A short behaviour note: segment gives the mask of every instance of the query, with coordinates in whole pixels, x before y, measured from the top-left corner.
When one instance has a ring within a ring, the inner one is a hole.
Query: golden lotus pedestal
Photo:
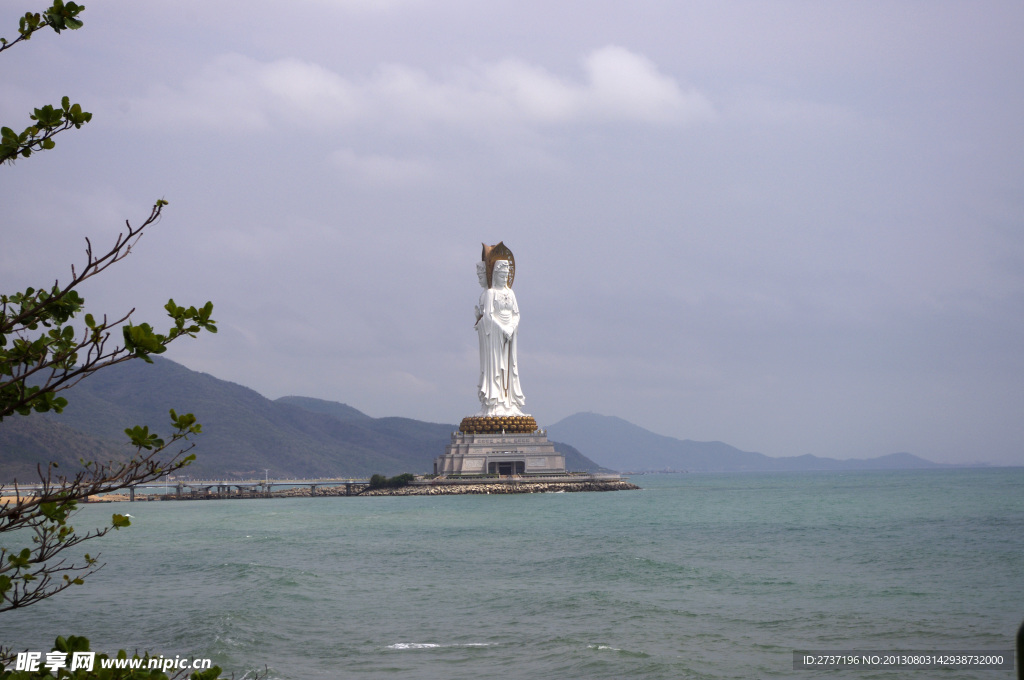
[[[548,441],[546,431],[537,429],[536,423],[531,416],[507,417],[475,417],[464,418],[459,431],[453,433],[444,455],[437,457],[434,462],[434,475],[496,475],[500,476],[565,473],[565,456],[556,452],[552,443]]]
[[[460,425],[459,431],[468,434],[528,433],[532,433],[539,429],[535,420],[532,416],[470,416],[463,419]]]

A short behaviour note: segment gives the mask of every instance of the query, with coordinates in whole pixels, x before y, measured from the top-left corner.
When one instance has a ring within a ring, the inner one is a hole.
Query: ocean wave
[[[632,651],[614,647],[610,645],[601,643],[595,644],[588,644],[586,648],[601,651],[608,651],[615,652],[623,656],[639,658],[648,658],[649,654],[642,651]]]
[[[460,648],[483,647],[491,646],[491,643],[453,643],[449,644],[427,643],[410,643],[401,642],[386,646],[387,649],[398,650],[416,650],[425,649],[448,648]]]

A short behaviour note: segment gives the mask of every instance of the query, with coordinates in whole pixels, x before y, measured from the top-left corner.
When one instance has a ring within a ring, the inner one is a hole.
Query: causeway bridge
[[[345,486],[345,496],[355,495],[369,487],[369,478],[276,479],[266,478],[262,480],[160,480],[128,487],[130,502],[135,500],[136,489],[144,490],[164,496],[171,496],[181,499],[206,498],[255,498],[271,496],[274,489],[302,487],[309,487],[311,496],[315,496],[318,488],[331,488]]]

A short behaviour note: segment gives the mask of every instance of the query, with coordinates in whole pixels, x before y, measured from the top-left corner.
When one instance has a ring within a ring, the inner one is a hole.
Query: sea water
[[[82,546],[101,553],[106,566],[75,588],[25,610],[0,614],[0,643],[45,653],[56,635],[85,634],[96,651],[136,650],[211,659],[236,677],[303,678],[809,678],[835,674],[856,679],[907,677],[907,670],[793,670],[794,650],[1010,650],[1024,615],[1024,468],[963,470],[638,476],[641,491],[428,497],[334,497],[87,505],[75,518],[78,529],[96,525],[115,511],[133,514],[132,526]],[[1010,678],[1014,671],[948,669],[912,672],[914,677]]]

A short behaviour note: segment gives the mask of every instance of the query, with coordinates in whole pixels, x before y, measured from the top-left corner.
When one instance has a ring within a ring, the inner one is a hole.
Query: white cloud
[[[584,61],[589,80],[584,99],[587,107],[594,115],[604,118],[656,122],[690,122],[714,117],[714,110],[710,102],[697,91],[683,92],[675,80],[659,72],[655,64],[645,57],[616,46],[609,46],[589,54]]]
[[[705,96],[693,90],[684,92],[673,78],[659,72],[656,65],[645,57],[616,46],[608,46],[590,53],[581,60],[586,79],[582,82],[573,83],[557,77],[542,68],[512,59],[481,68],[479,75],[479,98],[488,100],[505,113],[505,117],[535,123],[565,123],[583,120],[622,121],[637,123],[690,123],[714,118],[714,108]]]
[[[130,108],[143,114],[138,119],[162,126],[180,124],[246,132],[284,126],[317,129],[327,125],[392,122],[394,128],[414,133],[435,125],[497,129],[510,125],[533,127],[591,121],[641,124],[690,123],[715,116],[711,102],[696,90],[684,91],[673,78],[660,72],[651,60],[620,47],[610,46],[591,52],[582,61],[584,80],[574,82],[555,75],[540,66],[513,59],[468,67],[442,80],[405,64],[383,64],[367,80],[350,79],[311,62],[287,58],[267,63],[236,54],[222,55],[177,88],[159,86]]]
[[[254,64],[252,70],[256,83],[279,117],[286,119],[292,118],[317,125],[328,124],[343,118],[355,117],[362,113],[359,94],[351,84],[332,72],[320,66],[294,59],[286,59],[263,65]]]
[[[481,91],[487,93],[511,115],[536,122],[562,122],[575,116],[580,108],[580,92],[543,69],[518,60],[508,59],[481,69]]]
[[[199,126],[216,129],[247,131],[262,130],[269,127],[269,120],[259,101],[261,90],[252,83],[252,61],[238,55],[225,55],[218,58],[194,77],[186,80],[177,89],[162,84],[154,87],[145,98],[132,100],[128,107],[134,120],[144,125],[156,127]]]
[[[238,54],[221,55],[193,77],[186,79],[177,89],[162,85],[155,88],[144,98],[134,100],[129,104],[135,120],[158,127],[197,126],[225,131],[250,132],[268,130],[280,123],[313,127],[356,116],[360,111],[360,100],[348,82],[321,66],[294,59],[284,59],[269,63],[262,63]]]

